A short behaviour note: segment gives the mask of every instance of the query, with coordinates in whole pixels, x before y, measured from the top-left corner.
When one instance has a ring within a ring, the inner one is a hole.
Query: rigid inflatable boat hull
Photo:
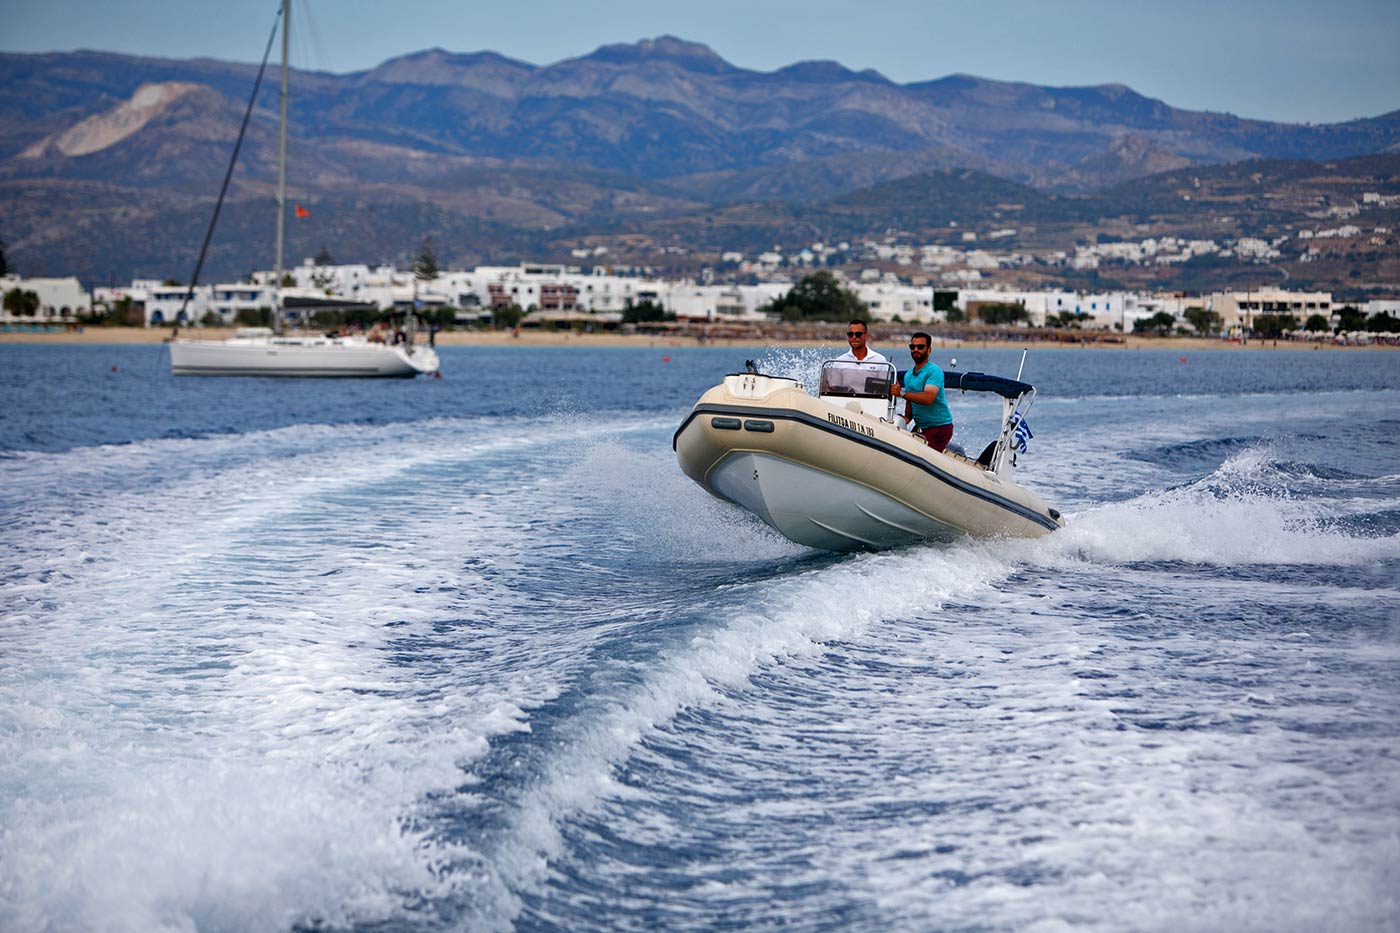
[[[717,495],[748,509],[792,541],[816,548],[838,551],[867,548],[882,549],[910,544],[922,540],[949,540],[960,534],[960,530],[922,514],[868,486],[767,453],[733,452],[718,462],[710,474],[710,486]]]

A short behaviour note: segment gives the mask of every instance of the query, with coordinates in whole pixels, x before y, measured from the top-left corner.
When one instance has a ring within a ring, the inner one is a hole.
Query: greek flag
[[[1034,436],[1030,429],[1027,421],[1018,414],[1012,417],[1012,437],[1010,445],[1012,449],[1023,453],[1027,451],[1027,443]]]

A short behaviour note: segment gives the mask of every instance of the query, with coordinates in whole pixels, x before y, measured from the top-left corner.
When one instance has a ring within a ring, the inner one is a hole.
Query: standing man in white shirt
[[[871,350],[867,347],[868,331],[867,325],[863,321],[855,320],[848,324],[847,334],[849,349],[845,354],[836,359],[841,360],[853,360],[858,362],[881,363],[888,363],[887,359],[878,352]]]

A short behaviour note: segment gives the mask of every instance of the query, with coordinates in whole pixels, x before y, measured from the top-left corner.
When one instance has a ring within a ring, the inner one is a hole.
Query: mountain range
[[[889,202],[889,185],[913,181],[933,217],[972,221],[1004,204],[1032,202],[1080,227],[1124,212],[1116,200],[1142,178],[1265,162],[1293,164],[1380,156],[1375,182],[1389,184],[1389,159],[1400,159],[1400,112],[1331,125],[1294,125],[1177,109],[1120,85],[1058,89],[959,75],[906,85],[832,62],[801,62],[769,73],[736,68],[704,45],[665,37],[601,48],[585,56],[539,67],[491,53],[417,52],[350,75],[296,71],[290,98],[289,197],[311,213],[288,227],[290,260],[326,246],[343,261],[403,261],[430,235],[448,264],[552,257],[576,242],[609,242],[612,255],[643,254],[660,244],[718,240],[735,217],[757,243],[791,235],[809,243],[838,214],[842,232],[920,226],[907,201]],[[0,229],[11,263],[31,273],[77,274],[87,279],[188,276],[253,83],[257,66],[211,60],[165,60],[95,52],[0,55]],[[264,81],[210,257],[209,276],[231,276],[270,265],[271,198],[276,162],[276,86]],[[782,221],[771,229],[750,220],[766,216]]]

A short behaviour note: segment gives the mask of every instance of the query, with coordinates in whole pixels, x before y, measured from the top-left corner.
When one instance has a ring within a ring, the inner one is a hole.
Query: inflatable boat
[[[889,392],[896,373],[892,364],[831,360],[822,365],[820,388],[815,397],[793,378],[758,373],[750,360],[749,371],[725,376],[722,383],[705,392],[674,434],[673,445],[683,472],[710,492],[751,511],[786,537],[805,546],[836,551],[891,548],[926,540],[950,540],[962,535],[1038,537],[1064,525],[1060,513],[1013,479],[1017,451],[1025,452],[1025,416],[1036,390],[1022,381],[979,373],[947,373],[945,392],[990,392],[1002,397],[1002,423],[998,436],[976,458],[952,447],[940,453],[906,427]]]

